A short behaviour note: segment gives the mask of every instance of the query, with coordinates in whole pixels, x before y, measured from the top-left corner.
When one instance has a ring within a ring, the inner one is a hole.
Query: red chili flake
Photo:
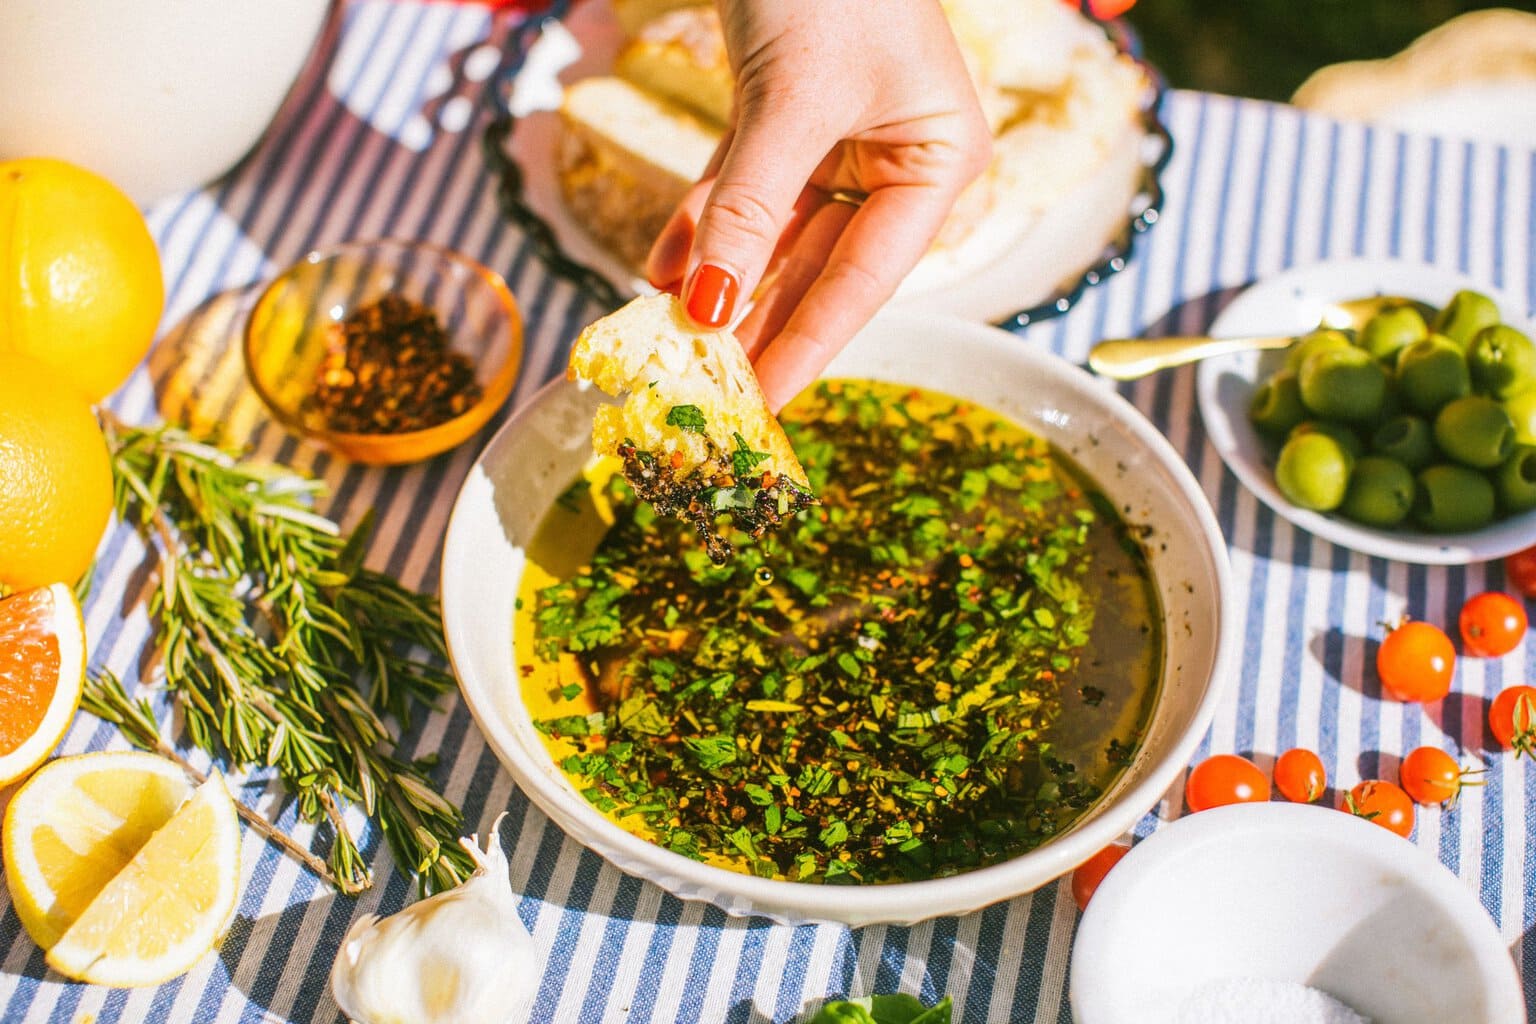
[[[392,292],[360,308],[326,330],[326,353],[317,370],[314,388],[303,403],[302,410],[329,430],[357,433],[403,433],[425,429],[457,417],[476,403],[483,393],[469,357],[451,350],[451,340],[432,310]]]

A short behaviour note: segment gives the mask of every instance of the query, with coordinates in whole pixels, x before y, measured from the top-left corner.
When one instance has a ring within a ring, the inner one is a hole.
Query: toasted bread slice
[[[593,424],[593,448],[599,455],[615,455],[624,462],[624,474],[639,495],[663,513],[689,521],[700,533],[712,558],[718,563],[729,557],[731,546],[716,530],[716,516],[728,512],[738,526],[756,537],[814,502],[804,471],[766,401],[744,350],[729,330],[703,330],[691,324],[676,297],[666,294],[638,298],[584,329],[572,348],[567,376],[592,383],[611,396],[627,396],[622,404],[600,407]]]
[[[566,89],[560,113],[562,127],[557,152],[557,172],[566,206],[579,225],[637,270],[642,269],[652,243],[686,193],[703,174],[720,138],[721,131],[664,99],[648,95],[618,77],[598,77],[580,80]]]
[[[721,129],[730,122],[734,99],[735,77],[729,62],[718,12],[712,5],[677,8],[644,25],[616,56],[615,73],[644,91],[678,104]]]
[[[639,33],[644,26],[670,11],[683,7],[704,5],[709,4],[710,0],[610,0],[612,9],[624,34],[630,38]]]

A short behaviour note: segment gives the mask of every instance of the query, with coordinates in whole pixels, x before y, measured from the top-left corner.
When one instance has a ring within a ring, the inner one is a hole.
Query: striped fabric
[[[435,589],[441,538],[452,499],[487,434],[434,461],[393,471],[351,467],[298,444],[265,418],[241,381],[238,332],[254,287],[312,246],[383,234],[432,240],[462,250],[504,273],[523,305],[531,331],[516,403],[556,372],[576,328],[597,311],[544,273],[517,233],[499,221],[476,142],[483,115],[475,102],[511,27],[478,7],[367,0],[346,5],[263,145],[225,181],[157,204],[149,216],[166,264],[169,304],[163,342],[113,404],[132,423],[168,416],[221,425],[260,456],[309,470],[330,484],[329,512],[349,524],[370,507],[380,513],[369,561],[420,588]],[[904,990],[930,998],[951,992],[964,1022],[1070,1021],[1065,988],[1077,912],[1060,884],[966,916],[907,927],[788,927],[732,918],[621,874],[556,830],[511,784],[459,701],[449,699],[407,737],[407,750],[440,752],[437,782],[482,833],[501,812],[523,919],[549,957],[543,975],[508,981],[539,987],[531,1019],[558,1022],[791,1021],[803,1005],[833,994]],[[1412,567],[1351,553],[1291,528],[1241,488],[1206,441],[1194,404],[1193,373],[1182,369],[1125,388],[1129,398],[1164,430],[1201,480],[1230,542],[1243,640],[1239,672],[1200,752],[1247,751],[1266,767],[1275,753],[1299,744],[1318,750],[1337,785],[1394,771],[1398,756],[1420,743],[1438,743],[1467,760],[1487,760],[1487,782],[1450,811],[1422,810],[1415,840],[1453,869],[1498,924],[1536,1002],[1536,766],[1485,752],[1485,701],[1530,668],[1529,646],[1499,661],[1464,660],[1452,698],[1428,709],[1380,700],[1370,663],[1381,622],[1403,614],[1449,623],[1466,595],[1505,584],[1498,563],[1446,569]],[[1165,177],[1167,208],[1126,271],[1088,293],[1069,315],[1031,327],[1019,340],[1080,362],[1098,336],[1200,331],[1245,283],[1291,265],[1347,254],[1419,260],[1461,270],[1536,301],[1536,153],[1344,126],[1267,104],[1175,91],[1163,107],[1177,147]],[[254,833],[246,832],[239,915],[219,954],[162,988],[127,991],[64,983],[51,973],[0,894],[0,1019],[6,1022],[336,1021],[326,976],[343,933],[358,914],[399,910],[414,891],[372,832],[364,836],[379,884],[358,899],[337,897]],[[126,528],[105,540],[86,616],[94,661],[133,682],[152,678],[142,548]],[[237,793],[307,840],[276,785],[261,775],[244,781]],[[81,713],[62,748],[69,753],[127,746],[109,727]],[[1177,788],[1136,827],[1142,837],[1182,812]],[[162,701],[168,736],[178,729]]]

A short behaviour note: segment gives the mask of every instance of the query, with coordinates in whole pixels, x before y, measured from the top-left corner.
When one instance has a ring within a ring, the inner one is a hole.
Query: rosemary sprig
[[[336,834],[328,858],[333,885],[352,893],[370,885],[367,868],[342,817],[343,806],[358,802],[376,820],[397,862],[418,872],[426,891],[457,885],[474,867],[457,842],[463,815],[433,789],[428,775],[435,758],[409,760],[396,756],[397,737],[384,722],[390,716],[408,729],[413,708],[453,688],[453,678],[441,665],[446,653],[435,600],[361,565],[371,521],[367,516],[350,537],[313,509],[324,485],[280,467],[251,463],[174,427],[135,428],[108,418],[104,425],[113,457],[117,512],[160,551],[160,579],[149,606],[160,627],[160,653],[167,687],[179,703],[191,743],[240,769],[252,765],[274,766],[307,822],[329,821]],[[102,676],[89,682],[88,707],[120,725],[135,744],[158,751],[165,747],[145,702],[134,703],[116,680]]]

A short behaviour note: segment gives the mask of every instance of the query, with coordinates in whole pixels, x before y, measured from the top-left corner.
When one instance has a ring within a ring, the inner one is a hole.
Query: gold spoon
[[[1087,365],[1097,373],[1117,380],[1133,380],[1160,370],[1197,361],[1209,357],[1244,351],[1288,348],[1301,334],[1275,336],[1224,338],[1219,339],[1206,336],[1181,336],[1134,339],[1106,339],[1091,349]],[[1330,303],[1323,306],[1318,328],[1359,329],[1379,311],[1408,304],[1419,306],[1422,311],[1429,308],[1415,300],[1397,296],[1374,296]]]

